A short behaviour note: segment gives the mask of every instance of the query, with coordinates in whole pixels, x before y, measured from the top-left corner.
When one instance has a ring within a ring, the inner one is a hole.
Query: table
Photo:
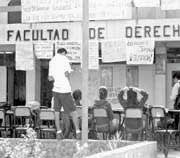
[[[171,136],[172,137],[171,135],[170,138],[170,141],[168,145],[168,148],[173,148],[177,149],[178,148],[179,150],[180,146],[180,140],[178,140],[177,137],[177,133],[179,137],[178,138],[180,139],[180,110],[170,109],[166,109],[166,111],[168,114],[172,114],[173,116],[178,115],[179,118],[178,123],[178,128],[177,129],[169,130],[171,133],[172,134],[170,135],[174,134],[175,141],[173,143],[172,140]]]

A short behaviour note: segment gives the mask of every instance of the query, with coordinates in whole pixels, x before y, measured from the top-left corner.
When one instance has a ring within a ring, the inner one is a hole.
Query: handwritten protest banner
[[[65,48],[67,51],[67,56],[70,61],[71,62],[75,63],[79,63],[81,62],[80,58],[81,54],[82,46],[81,42],[77,41],[70,41],[66,42],[56,42],[55,45],[55,53],[57,53],[57,49],[60,48]]]
[[[105,62],[115,62],[126,61],[126,41],[124,40],[110,40],[108,41],[103,41],[102,44],[102,61]]]
[[[126,55],[127,64],[153,64],[154,58],[154,40],[129,40],[128,42],[127,40]]]
[[[16,54],[15,52],[16,56],[16,70],[33,70],[34,68],[34,58],[33,47],[32,43],[17,43],[16,46]]]
[[[22,22],[25,23],[41,22],[68,21],[77,21],[82,20],[82,0],[21,0],[22,10]],[[90,1],[89,2],[89,19],[92,20],[96,20],[115,19],[131,19],[132,17],[132,9],[131,0],[100,0],[92,0]]]
[[[36,43],[38,44],[34,44],[34,48],[36,57],[39,59],[51,59],[53,56],[53,43]]]

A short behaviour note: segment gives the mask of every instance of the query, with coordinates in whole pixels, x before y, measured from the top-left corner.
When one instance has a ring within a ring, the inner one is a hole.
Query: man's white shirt
[[[180,85],[180,80],[178,80],[177,84],[176,82],[172,89],[171,95],[170,98],[171,100],[175,101],[177,94],[178,96],[178,92]]]
[[[67,93],[71,92],[71,88],[69,80],[65,75],[65,72],[68,71],[70,73],[72,70],[70,66],[68,58],[65,56],[60,54],[56,54],[51,60],[49,63],[49,76],[52,76],[54,79],[54,84],[53,91],[56,92],[63,93]]]

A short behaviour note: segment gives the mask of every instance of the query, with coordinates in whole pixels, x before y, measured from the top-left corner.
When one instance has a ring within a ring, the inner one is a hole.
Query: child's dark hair
[[[66,55],[67,54],[67,50],[64,48],[59,48],[57,51],[58,54],[62,54],[64,51]]]
[[[180,80],[180,72],[175,72],[173,75],[173,79],[176,78],[179,80]]]
[[[74,100],[81,100],[82,98],[82,93],[80,89],[75,89],[77,90],[74,90],[72,95],[73,95]]]
[[[108,94],[107,88],[103,86],[99,88],[99,98],[102,99],[106,99]]]

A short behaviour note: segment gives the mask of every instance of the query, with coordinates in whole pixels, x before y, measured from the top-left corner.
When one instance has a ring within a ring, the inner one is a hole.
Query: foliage
[[[0,153],[1,157],[8,158],[43,158],[46,153],[44,152],[46,151],[42,151],[42,146],[40,142],[35,138],[37,138],[36,133],[32,128],[27,128],[26,135],[23,135],[23,139],[19,139],[17,143],[18,144],[13,144],[7,139],[2,139],[0,142]]]

